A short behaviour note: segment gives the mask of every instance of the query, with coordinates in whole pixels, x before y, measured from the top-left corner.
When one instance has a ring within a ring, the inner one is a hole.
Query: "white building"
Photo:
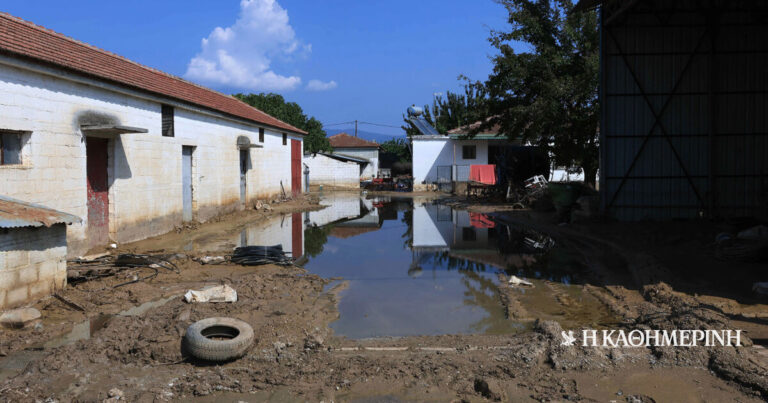
[[[186,220],[204,221],[216,215],[241,208],[255,198],[271,198],[283,193],[300,192],[303,131],[276,119],[236,99],[150,68],[6,14],[0,13],[0,194],[43,205],[82,217],[84,221],[67,227],[69,255],[78,255],[91,248],[111,241],[128,242],[168,232]]]
[[[369,141],[344,133],[340,133],[329,137],[329,141],[334,150],[333,154],[343,156],[352,157],[360,163],[360,172],[359,179],[362,181],[368,181],[378,176],[379,166],[379,144],[375,142]]]
[[[303,161],[305,165],[309,170],[309,182],[311,186],[327,186],[341,188],[360,189],[360,169],[361,163],[357,162],[347,157],[332,154],[320,153],[315,154],[305,154]]]
[[[513,144],[505,137],[500,137],[495,134],[478,134],[468,140],[464,134],[451,134],[447,135],[428,135],[412,136],[412,143],[414,190],[432,190],[445,187],[451,187],[453,183],[460,183],[469,181],[470,165],[479,165],[496,164],[495,156],[497,151]]]
[[[40,206],[5,197],[0,196],[0,309],[15,307],[44,296],[63,288],[66,283],[67,224],[80,223],[80,218]]]

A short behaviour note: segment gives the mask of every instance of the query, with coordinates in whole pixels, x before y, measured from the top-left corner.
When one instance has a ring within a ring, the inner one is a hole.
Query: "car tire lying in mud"
[[[219,362],[232,360],[243,356],[254,340],[254,331],[250,325],[238,319],[221,317],[214,317],[201,320],[190,325],[186,332],[184,339],[184,347],[190,355],[203,360]]]

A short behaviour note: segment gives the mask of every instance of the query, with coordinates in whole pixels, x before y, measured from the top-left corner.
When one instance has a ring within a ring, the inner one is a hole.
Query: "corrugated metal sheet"
[[[39,205],[18,200],[0,195],[0,228],[35,227],[48,226],[61,223],[69,224],[82,222],[79,217],[58,211]]]
[[[603,208],[613,217],[624,220],[690,218],[702,216],[768,216],[768,72],[768,31],[766,1],[744,0],[713,3],[718,9],[702,9],[699,1],[642,1],[603,30],[602,62],[601,189]],[[610,10],[604,10],[603,20],[610,20]]]

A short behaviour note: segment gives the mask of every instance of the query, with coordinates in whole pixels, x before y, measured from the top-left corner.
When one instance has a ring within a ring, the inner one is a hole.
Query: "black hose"
[[[281,245],[276,245],[272,246],[248,246],[235,248],[234,252],[230,260],[234,263],[242,265],[255,265],[274,264],[287,266],[293,264],[293,258],[287,256]]]

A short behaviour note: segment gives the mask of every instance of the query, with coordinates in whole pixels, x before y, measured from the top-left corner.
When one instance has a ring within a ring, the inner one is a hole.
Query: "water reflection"
[[[607,312],[586,296],[569,286],[584,268],[572,252],[559,247],[545,235],[497,224],[489,216],[452,209],[444,205],[397,199],[337,199],[332,200],[331,208],[307,214],[304,234],[305,268],[324,277],[342,277],[350,282],[339,302],[340,318],[331,325],[337,334],[354,338],[397,336],[474,333],[497,334],[509,333],[526,328],[535,317],[558,319],[575,323],[595,323],[605,319]],[[540,285],[530,290],[510,290],[499,285],[499,272],[526,277]],[[510,297],[520,301],[511,321],[509,309],[502,301],[508,301]],[[562,301],[575,302],[572,306],[563,306]]]

